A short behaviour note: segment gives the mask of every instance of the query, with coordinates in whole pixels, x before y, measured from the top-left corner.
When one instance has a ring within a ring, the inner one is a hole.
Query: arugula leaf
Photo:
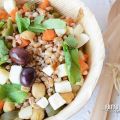
[[[71,47],[76,48],[78,44],[77,38],[76,40],[75,37],[73,35],[69,35],[65,40],[65,41],[69,47]]]
[[[78,60],[79,60],[78,55],[78,49],[77,48],[73,49],[70,49],[66,43],[65,41],[63,44],[63,49],[65,57],[65,62],[67,70],[69,80],[71,84],[77,84],[75,83],[80,82],[81,78],[80,70],[80,66]]]
[[[1,38],[0,41],[0,65],[4,63],[8,60],[9,56],[8,57],[9,51],[9,50],[6,45],[4,39]]]
[[[47,20],[42,24],[48,29],[62,29],[66,28],[66,22],[64,22],[64,21],[60,19],[56,19],[52,18]]]
[[[16,15],[16,25],[17,23],[19,33],[21,33],[26,30],[27,30],[30,24],[30,19],[25,17],[26,18],[22,18],[18,12]]]
[[[3,20],[1,21],[0,22],[0,29],[4,26],[5,22]]]
[[[40,24],[41,24],[41,23],[44,19],[44,15],[40,16],[37,16],[34,21],[34,23],[35,25]]]
[[[6,100],[10,100],[12,102],[19,103],[23,103],[27,97],[27,93],[22,91],[21,90],[21,86],[16,84],[3,84],[5,85],[0,85],[0,99],[3,100],[3,99]]]
[[[39,25],[32,25],[28,27],[28,30],[36,33],[40,33],[46,30],[47,29],[43,26],[38,24]]]

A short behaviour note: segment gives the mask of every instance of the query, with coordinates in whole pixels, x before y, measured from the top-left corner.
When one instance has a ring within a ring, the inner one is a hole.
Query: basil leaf
[[[75,37],[71,35],[69,35],[65,40],[65,41],[69,47],[71,47],[76,48],[78,44],[77,38],[76,40]]]
[[[5,22],[4,21],[0,21],[0,29],[4,26]]]
[[[40,25],[32,25],[30,26],[29,26],[28,30],[36,33],[40,33],[46,30],[46,28],[44,26]]]
[[[41,23],[44,19],[44,15],[40,16],[37,16],[34,21],[34,23],[35,25],[40,24],[41,24]]]
[[[21,90],[21,86],[16,84],[3,84],[5,85],[0,85],[0,93],[3,93],[1,94],[0,95],[0,99],[3,100],[3,99],[10,100],[12,102],[19,103],[23,103],[27,97],[27,93],[22,91]]]
[[[65,41],[63,44],[63,49],[65,57],[65,62],[67,70],[68,77],[71,84],[77,84],[75,83],[80,82],[81,78],[80,70],[80,66],[78,62],[79,58],[78,60],[78,50],[76,49],[70,49],[67,45]]]
[[[21,33],[26,30],[27,30],[30,24],[30,19],[25,17],[26,18],[22,18],[19,14],[18,12],[16,15],[16,25],[17,23],[19,33]]]
[[[50,19],[46,20],[43,24],[47,29],[62,29],[66,28],[66,22],[62,21],[64,20],[58,19]]]

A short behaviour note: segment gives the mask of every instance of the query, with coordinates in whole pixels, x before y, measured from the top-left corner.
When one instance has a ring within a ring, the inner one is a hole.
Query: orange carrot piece
[[[22,48],[27,47],[30,43],[30,41],[28,40],[26,40],[22,38],[20,38],[21,40],[21,45],[18,47]]]
[[[0,100],[0,110],[2,110],[4,105],[4,102]]]
[[[2,9],[0,9],[0,20],[3,19],[5,19],[5,21],[8,17],[8,15],[6,11]]]
[[[43,34],[42,39],[46,41],[53,41],[56,36],[56,34],[54,30],[46,30]]]
[[[85,63],[85,61],[81,59],[79,60],[80,66],[80,68],[82,73],[87,70],[89,69],[89,67],[87,63]]]
[[[11,16],[13,22],[15,22],[16,12],[17,14],[18,8],[16,8],[12,10],[9,15]]]
[[[39,8],[43,9],[44,11],[49,5],[49,1],[48,0],[44,0],[43,2],[39,4]]]
[[[66,21],[69,26],[71,26],[76,22],[71,18],[66,18]]]

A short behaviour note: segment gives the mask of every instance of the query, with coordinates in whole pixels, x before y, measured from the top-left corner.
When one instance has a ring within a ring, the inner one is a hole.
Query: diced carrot
[[[56,36],[56,34],[54,30],[46,30],[43,34],[42,39],[46,41],[53,41]]]
[[[71,18],[66,18],[66,21],[69,26],[71,26],[76,22]]]
[[[39,4],[39,8],[43,9],[44,11],[49,5],[49,1],[47,0],[43,0],[43,2]]]
[[[9,15],[11,16],[13,22],[15,22],[16,12],[17,14],[18,8],[17,7],[11,11]]]
[[[80,68],[82,73],[87,70],[89,69],[89,67],[87,63],[85,63],[85,61],[81,59],[79,60],[80,66]]]
[[[2,9],[0,9],[0,20],[3,19],[5,19],[5,21],[8,17],[8,15],[6,11]]]
[[[2,110],[4,105],[4,102],[0,100],[0,110]]]
[[[27,47],[30,43],[30,41],[28,40],[26,40],[22,38],[20,38],[21,40],[21,45],[18,47],[22,48]]]

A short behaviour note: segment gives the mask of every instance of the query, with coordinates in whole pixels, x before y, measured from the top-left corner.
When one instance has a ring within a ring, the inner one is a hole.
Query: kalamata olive
[[[31,86],[34,82],[35,78],[35,70],[31,67],[27,67],[23,68],[23,69],[21,73],[20,80],[20,81],[22,85],[27,87]]]
[[[26,65],[29,61],[29,54],[25,49],[16,47],[17,48],[12,48],[10,52],[10,57],[12,61],[13,62],[20,65]]]

